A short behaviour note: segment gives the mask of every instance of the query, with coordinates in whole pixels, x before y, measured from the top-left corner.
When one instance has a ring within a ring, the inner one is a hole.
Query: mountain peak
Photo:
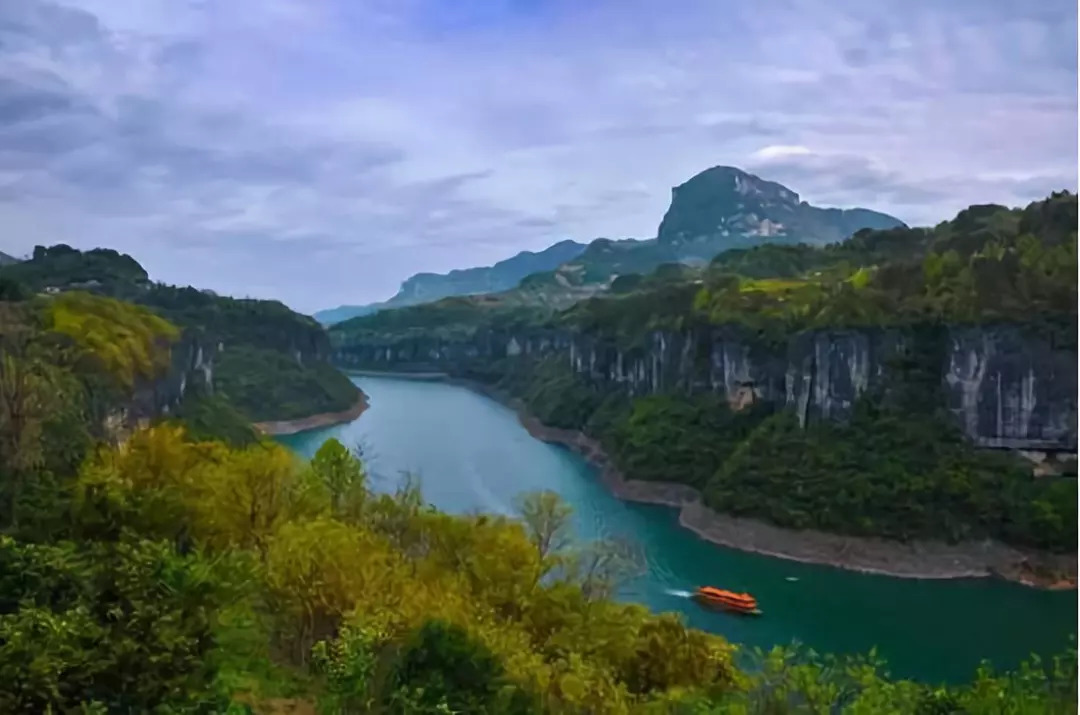
[[[704,253],[745,246],[766,239],[775,239],[787,242],[826,243],[842,240],[861,228],[890,228],[904,224],[893,217],[864,209],[844,210],[818,208],[800,200],[799,194],[776,182],[767,180],[736,167],[720,165],[705,170],[672,189],[672,202],[658,229],[659,243],[674,245],[702,244]]]

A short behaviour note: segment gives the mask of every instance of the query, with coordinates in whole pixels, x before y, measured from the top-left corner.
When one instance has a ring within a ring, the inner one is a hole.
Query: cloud
[[[787,185],[812,203],[884,209],[912,223],[933,223],[974,202],[1022,203],[1076,184],[1076,7],[1062,0],[1027,6],[1007,0],[840,2],[824,6],[804,0],[766,0],[753,8],[683,0],[675,8],[658,0],[520,1],[352,0],[175,3],[171,0],[8,0],[0,5],[0,223],[5,226],[4,252],[26,253],[36,242],[113,246],[137,255],[155,278],[236,294],[277,297],[302,310],[387,298],[409,274],[487,264],[564,238],[652,237],[674,186],[712,164],[739,165]]]
[[[795,145],[769,145],[758,150],[753,153],[751,158],[753,159],[766,161],[781,158],[793,157],[811,155],[811,150],[807,147]]]

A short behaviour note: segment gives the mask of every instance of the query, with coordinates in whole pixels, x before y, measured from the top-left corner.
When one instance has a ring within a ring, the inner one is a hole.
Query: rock
[[[856,400],[869,390],[884,389],[893,373],[893,362],[907,355],[920,336],[903,329],[816,330],[795,334],[781,347],[765,345],[733,326],[720,326],[707,330],[650,333],[642,344],[624,345],[587,334],[536,328],[513,332],[480,332],[464,340],[443,340],[428,336],[388,336],[339,347],[334,358],[343,365],[397,371],[436,371],[457,374],[502,359],[530,360],[553,354],[562,355],[574,371],[599,384],[607,384],[637,395],[676,391],[686,393],[711,391],[723,394],[734,407],[764,401],[793,409],[802,424],[818,419],[841,421],[849,419]],[[929,369],[938,371],[943,401],[972,442],[984,447],[1074,453],[1077,446],[1076,349],[1055,347],[1044,338],[1014,326],[954,327],[942,331],[942,342],[929,356]]]

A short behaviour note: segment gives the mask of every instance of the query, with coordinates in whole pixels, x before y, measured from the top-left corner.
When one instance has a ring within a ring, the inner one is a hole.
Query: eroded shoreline
[[[368,399],[366,394],[361,391],[355,404],[347,410],[337,412],[316,414],[307,417],[289,420],[270,421],[253,423],[254,427],[263,434],[273,436],[281,436],[290,435],[313,429],[331,426],[351,421],[359,417],[368,408]]]
[[[1063,590],[1077,588],[1077,555],[1060,555],[1023,550],[991,540],[954,544],[932,541],[899,542],[869,537],[852,537],[812,530],[792,530],[755,519],[722,515],[705,506],[698,490],[683,484],[625,479],[598,442],[578,431],[546,426],[529,413],[521,401],[484,384],[439,373],[425,373],[420,379],[453,383],[484,395],[514,410],[522,424],[534,438],[571,448],[597,469],[600,479],[616,497],[628,501],[669,506],[679,510],[679,524],[711,543],[766,556],[900,578],[943,579],[999,577],[1032,587]],[[382,373],[367,370],[368,375],[412,379],[408,373]]]

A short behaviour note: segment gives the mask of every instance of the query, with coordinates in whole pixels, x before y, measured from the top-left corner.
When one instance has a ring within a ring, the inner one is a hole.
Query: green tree
[[[82,706],[96,703],[110,712],[215,711],[221,704],[213,692],[212,627],[215,605],[229,596],[210,565],[197,556],[179,557],[166,545],[128,540],[114,544],[61,544],[38,546],[20,544],[7,537],[0,538],[0,710],[6,712],[77,712]]]
[[[319,480],[324,484],[330,499],[331,512],[336,516],[354,520],[359,517],[366,493],[365,478],[363,463],[336,439],[331,438],[323,443],[316,452],[311,461],[311,468]]]

